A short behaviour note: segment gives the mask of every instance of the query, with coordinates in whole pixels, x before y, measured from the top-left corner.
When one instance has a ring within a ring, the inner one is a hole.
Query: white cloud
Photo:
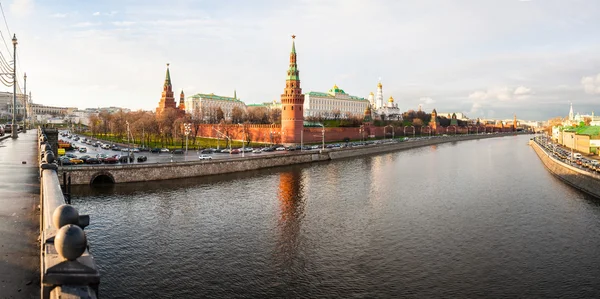
[[[600,74],[593,76],[582,77],[581,82],[586,93],[591,94],[600,94]]]
[[[95,16],[99,16],[100,14],[100,12],[95,12],[91,15]]]
[[[13,14],[20,16],[24,16],[30,14],[33,10],[35,5],[33,0],[16,0],[10,5],[10,9]]]
[[[514,95],[527,95],[531,94],[531,89],[523,86],[520,86],[514,91]]]
[[[89,22],[80,22],[75,24],[71,27],[82,28],[97,26],[102,24],[99,22],[95,23]]]
[[[137,22],[129,21],[115,21],[117,22],[112,22],[113,25],[118,26],[129,26],[134,24]]]

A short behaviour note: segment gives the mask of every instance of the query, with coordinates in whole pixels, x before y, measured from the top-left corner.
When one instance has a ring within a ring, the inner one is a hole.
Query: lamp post
[[[245,149],[246,132],[245,132],[243,124],[239,123],[237,124],[242,127],[242,131],[244,135],[244,139],[242,141],[242,157],[244,157]]]
[[[325,134],[324,125],[319,123],[318,125],[322,127],[322,150],[324,150],[325,146]]]
[[[27,76],[25,72],[24,75],[24,91],[23,93],[24,97],[23,104],[24,108],[23,121],[23,133],[26,133],[26,127],[27,109],[27,101],[28,103],[26,89]]]
[[[16,96],[16,87],[17,83],[16,74],[16,47],[18,43],[17,42],[16,34],[14,34],[12,39],[13,47],[13,115],[11,132],[11,136],[13,139],[18,138],[18,136],[16,124],[16,109],[17,105]]]
[[[186,147],[185,156],[187,160],[188,146],[188,137],[191,131],[191,123],[184,123],[184,131],[186,138]]]

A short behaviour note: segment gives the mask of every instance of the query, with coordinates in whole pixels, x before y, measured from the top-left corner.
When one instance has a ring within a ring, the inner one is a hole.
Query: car
[[[163,148],[159,150],[161,151],[159,152],[164,153],[168,153],[171,151],[167,148]]]
[[[100,146],[96,143],[91,144],[92,147],[98,147]]]
[[[85,147],[80,147],[79,150],[79,152],[84,153],[88,152],[87,151],[87,148]]]
[[[205,149],[200,152],[202,154],[211,154],[215,152],[215,149],[209,148],[207,149]]]
[[[131,164],[134,160],[134,157],[131,155],[122,155],[118,157],[118,161],[122,163],[126,163],[131,162]]]
[[[205,154],[199,156],[200,161],[201,160],[212,160],[212,157],[208,155],[203,155]]]
[[[103,149],[110,149],[111,148],[109,144],[104,144],[100,147]]]
[[[121,148],[115,145],[116,146],[112,146],[111,149],[111,150],[116,151],[121,151]]]
[[[78,158],[84,161],[84,162],[89,158],[91,158],[91,156],[89,155],[83,155]]]
[[[279,151],[284,151],[287,149],[284,147],[278,147],[274,150]]]
[[[134,148],[130,151],[136,153],[142,151],[138,148]]]
[[[161,149],[159,148],[154,148],[149,152],[156,153],[160,153],[161,151]]]
[[[262,150],[260,149],[256,149],[251,152],[253,153],[262,153]]]
[[[176,149],[172,151],[172,154],[184,154],[184,150],[182,149]]]
[[[60,157],[58,160],[59,165],[73,165],[73,164],[70,159],[71,158],[65,157]]]
[[[240,149],[232,149],[230,152],[230,154],[239,154],[241,152]]]
[[[146,147],[140,147],[139,150],[141,152],[149,152],[150,150],[150,148]]]
[[[65,157],[70,158],[77,158],[77,156],[75,154],[71,153],[67,153],[66,152]]]
[[[79,165],[77,164],[82,164],[85,162],[81,159],[77,158],[71,158],[70,160],[72,164]]]
[[[5,134],[4,125],[0,125],[0,136],[4,136]]]
[[[103,162],[106,164],[113,164],[118,163],[119,160],[115,157],[110,156],[105,158],[104,157]]]
[[[137,162],[146,162],[147,160],[147,156],[141,155],[137,157]]]
[[[99,164],[102,162],[97,158],[89,157],[91,158],[86,159],[85,162],[87,164]]]
[[[108,158],[108,155],[104,154],[97,154],[96,157],[100,162],[105,162],[105,159]]]

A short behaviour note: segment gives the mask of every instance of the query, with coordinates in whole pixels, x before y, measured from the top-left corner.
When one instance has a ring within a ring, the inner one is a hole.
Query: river
[[[600,297],[600,253],[600,200],[588,196],[564,184],[549,173],[527,143],[531,136],[508,136],[496,138],[459,142],[351,159],[192,179],[117,185],[111,188],[93,189],[88,186],[73,188],[73,203],[82,213],[91,214],[91,225],[86,229],[93,254],[101,270],[100,296],[104,298],[332,298],[401,298]]]

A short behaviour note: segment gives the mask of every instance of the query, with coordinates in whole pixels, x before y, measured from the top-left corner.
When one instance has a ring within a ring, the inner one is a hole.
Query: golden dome
[[[388,102],[393,103],[394,101],[393,97],[391,95],[388,101]]]
[[[374,95],[373,92],[370,92],[370,95]]]
[[[378,84],[378,88],[382,88],[382,85],[380,81]]]
[[[335,84],[334,83],[333,89],[336,90],[334,89],[339,89],[337,85]]]

